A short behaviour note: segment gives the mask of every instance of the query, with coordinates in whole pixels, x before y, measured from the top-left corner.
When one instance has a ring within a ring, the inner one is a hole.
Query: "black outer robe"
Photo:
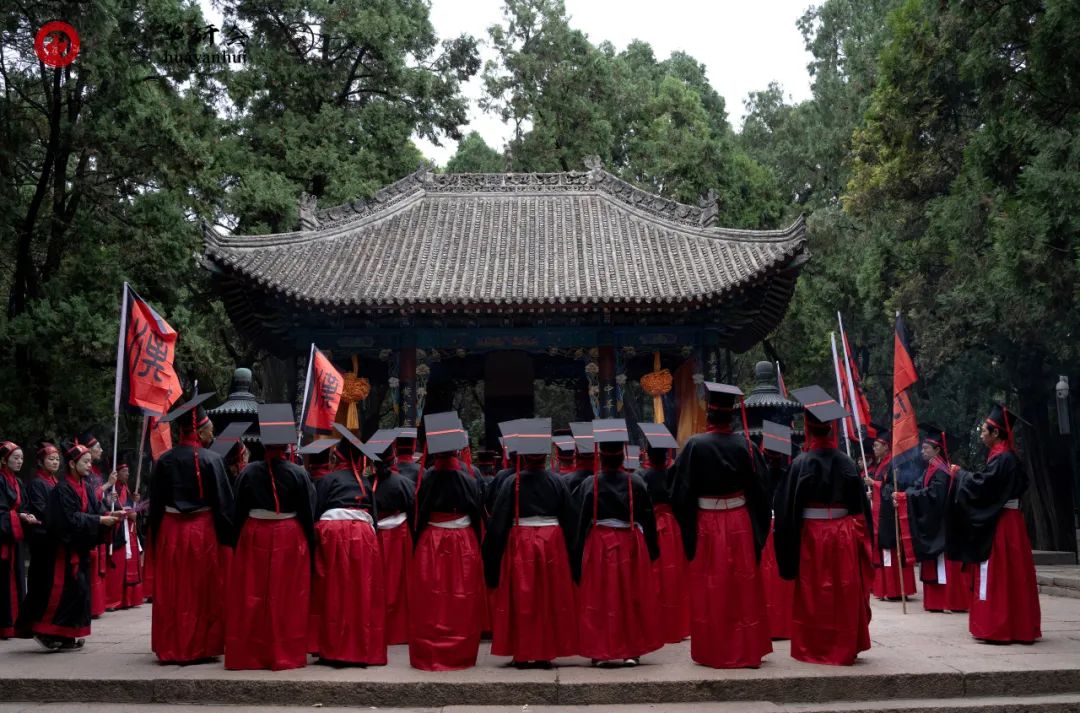
[[[779,486],[775,500],[776,505],[774,539],[775,550],[780,576],[788,580],[796,580],[799,570],[803,510],[811,504],[832,505],[846,508],[850,514],[863,514],[869,536],[873,538],[872,514],[864,483],[853,460],[838,449],[826,448],[802,453],[793,460],[785,480]]]
[[[53,550],[46,523],[46,516],[50,494],[55,486],[45,479],[36,475],[24,487],[24,497],[26,501],[25,513],[33,514],[43,525],[32,526],[23,523],[24,539],[29,549],[30,561],[27,578],[26,594],[21,605],[18,629],[25,629],[33,621],[41,616],[47,603],[53,568],[52,554]]]
[[[623,470],[612,471],[602,470],[599,474],[589,476],[582,482],[573,496],[577,504],[577,523],[574,529],[574,550],[570,561],[574,580],[580,582],[582,563],[588,536],[593,524],[593,498],[594,480],[598,481],[598,507],[596,516],[598,520],[611,519],[630,521],[630,490],[632,486],[634,523],[641,526],[650,559],[654,561],[659,558],[659,546],[654,512],[645,483],[640,477]]]
[[[401,475],[415,484],[419,476],[420,470],[420,465],[414,461],[409,462],[397,462],[394,466]]]
[[[367,511],[376,522],[379,517],[376,504],[373,499],[370,485],[365,478],[363,490],[351,469],[346,468],[331,472],[323,476],[314,484],[315,494],[314,520],[318,521],[325,512],[334,508],[361,509]]]
[[[499,583],[502,559],[515,521],[515,486],[520,476],[520,491],[518,499],[519,514],[521,518],[537,516],[557,518],[565,541],[568,557],[572,555],[574,541],[575,513],[570,492],[562,478],[546,469],[522,470],[521,475],[513,474],[504,481],[496,497],[492,514],[488,522],[486,535],[483,544],[483,555],[486,581],[490,588],[496,588]]]
[[[0,474],[0,544],[3,554],[0,567],[0,585],[4,588],[0,596],[0,628],[14,628],[16,624],[14,613],[14,609],[20,605],[25,594],[23,574],[24,570],[22,541],[26,537],[29,526],[19,519],[19,514],[27,512],[27,500],[26,489],[16,477],[14,488],[4,476]],[[14,577],[14,592],[12,592],[9,577]],[[15,528],[17,524],[21,537],[17,538]]]
[[[489,480],[481,484],[481,496],[487,513],[492,512],[496,498],[500,490],[503,483],[511,476],[515,474],[516,470],[514,467],[508,467],[500,470]]]
[[[955,477],[953,493],[946,511],[946,554],[949,559],[971,564],[980,563],[989,559],[998,518],[1008,500],[1020,497],[1027,490],[1028,478],[1016,454],[1010,451],[1003,451],[990,459],[982,470],[971,472],[960,470]]]
[[[380,518],[385,518],[394,513],[402,512],[406,514],[406,518],[410,528],[414,515],[414,508],[416,484],[397,472],[387,469],[383,471],[377,471],[374,478],[369,476],[366,480],[368,487],[374,495],[375,506]]]
[[[594,469],[590,468],[578,468],[563,477],[572,495],[577,498],[580,488],[584,481],[594,475]]]
[[[307,472],[299,465],[283,460],[274,460],[273,465],[273,474],[279,508],[281,513],[294,512],[313,553],[315,544],[314,516],[315,504],[315,491]],[[236,532],[235,541],[237,541],[251,510],[260,509],[275,512],[274,490],[271,486],[268,474],[268,464],[264,459],[250,463],[237,478],[233,520]]]
[[[768,536],[772,512],[771,505],[764,484],[764,463],[757,451],[749,452],[744,434],[740,433],[713,433],[707,432],[690,437],[672,465],[672,510],[681,530],[685,553],[689,561],[696,556],[698,503],[698,497],[729,497],[740,492],[744,494],[754,536],[756,558],[760,559],[761,551]]]
[[[945,550],[945,526],[944,519],[950,488],[951,477],[943,460],[933,465],[933,473],[927,483],[925,473],[918,487],[911,487],[906,490],[907,503],[913,548],[916,558],[921,561],[934,560]]]
[[[416,498],[416,507],[417,513],[414,524],[414,547],[419,544],[421,534],[429,525],[432,512],[455,513],[459,515],[468,515],[479,545],[482,539],[483,509],[479,483],[462,470],[454,470],[430,468],[424,473]]]
[[[669,468],[660,468],[649,466],[638,468],[635,472],[645,483],[654,507],[658,505],[671,503],[671,491],[673,470]]]
[[[218,454],[203,447],[198,448],[199,461],[204,497],[200,498],[194,463],[194,449],[191,445],[181,444],[165,452],[155,464],[150,476],[150,499],[148,528],[151,539],[158,532],[167,506],[183,512],[191,512],[203,507],[209,507],[212,512],[217,539],[221,545],[233,543],[234,531],[231,516],[234,506],[233,490],[224,460]]]
[[[68,563],[78,562],[76,567],[67,566],[63,568],[63,581],[54,581],[55,567],[50,567],[46,575],[48,582],[43,591],[45,600],[35,603],[34,622],[68,628],[89,628],[91,623],[90,578],[90,551],[102,543],[108,531],[100,525],[100,517],[104,513],[88,480],[82,481],[86,488],[87,504],[85,510],[75,485],[64,477],[50,492],[46,512],[47,529],[49,537],[48,562],[53,564],[59,555]],[[58,604],[49,621],[42,621],[53,587],[62,587]]]

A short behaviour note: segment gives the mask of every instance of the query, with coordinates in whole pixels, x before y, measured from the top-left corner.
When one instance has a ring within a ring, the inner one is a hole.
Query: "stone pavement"
[[[651,710],[649,704],[682,702],[694,705],[661,710],[763,711],[874,710],[887,709],[918,710],[949,698],[947,710],[1080,710],[1080,599],[1042,596],[1044,640],[1032,646],[996,646],[977,643],[968,635],[966,615],[926,613],[915,600],[904,617],[899,603],[873,602],[872,647],[853,667],[816,666],[791,660],[786,642],[776,642],[775,650],[758,670],[717,671],[692,664],[686,643],[673,645],[645,657],[635,669],[593,669],[582,659],[566,659],[557,669],[520,671],[505,666],[506,660],[491,657],[483,644],[478,667],[466,671],[434,673],[410,669],[405,646],[392,647],[388,667],[336,669],[318,665],[291,671],[225,671],[219,662],[185,667],[158,665],[149,651],[149,607],[108,614],[97,623],[84,651],[48,654],[31,640],[0,641],[0,701],[109,702],[111,711],[123,710],[118,704],[239,704],[263,706],[301,705],[393,707],[501,713],[509,708],[475,708],[484,705],[543,712],[546,706],[579,706],[587,704],[637,704],[633,710]],[[71,708],[20,704],[1,711],[65,710]],[[78,707],[84,713],[96,710],[92,705]]]

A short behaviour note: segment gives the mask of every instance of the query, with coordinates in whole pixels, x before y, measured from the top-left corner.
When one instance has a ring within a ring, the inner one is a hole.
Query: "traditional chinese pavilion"
[[[808,254],[803,219],[781,230],[755,231],[717,227],[714,195],[695,205],[682,204],[645,192],[604,171],[594,159],[586,171],[542,174],[438,174],[426,166],[366,199],[318,210],[310,198],[301,200],[299,231],[268,235],[227,235],[206,227],[204,260],[239,331],[290,365],[290,390],[298,395],[312,341],[355,383],[368,379],[354,398],[365,396],[364,432],[387,418],[388,403],[401,423],[416,423],[420,414],[450,408],[468,386],[482,403],[489,444],[497,421],[532,415],[538,382],[564,385],[573,400],[569,419],[624,415],[632,420],[653,419],[659,406],[668,424],[685,436],[699,418],[702,379],[724,379],[729,352],[743,352],[769,334],[782,319]]]

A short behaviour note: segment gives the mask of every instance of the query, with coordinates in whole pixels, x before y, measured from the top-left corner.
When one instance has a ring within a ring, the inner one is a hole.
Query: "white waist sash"
[[[446,529],[462,529],[471,526],[471,519],[469,515],[464,515],[456,519],[442,522],[430,522],[430,526]]]
[[[1011,509],[1019,509],[1020,505],[1019,504],[1019,500],[1016,498],[1008,500],[1004,505],[1004,508]]]
[[[608,518],[604,519],[600,519],[596,523],[597,526],[602,526],[615,529],[629,529],[631,525],[628,521],[614,518]],[[635,522],[634,527],[643,533],[643,526],[639,523]]]
[[[402,512],[397,513],[397,514],[378,520],[378,529],[392,529],[400,526],[405,523],[407,518],[406,513]]]
[[[517,524],[526,527],[550,527],[559,525],[558,519],[556,517],[544,516],[531,516],[519,518]]]
[[[205,506],[198,508],[194,510],[185,512],[178,509],[170,506],[165,506],[165,513],[180,514],[195,514],[208,511],[210,510],[209,506]]]
[[[737,496],[733,497],[698,497],[698,506],[700,509],[713,510],[727,510],[734,509],[745,506],[746,500],[744,496]]]
[[[285,512],[277,513],[273,511],[262,509],[252,509],[249,513],[249,517],[262,520],[283,520],[296,518],[296,512]]]
[[[937,557],[936,564],[937,584],[942,585],[947,584],[947,573],[944,553],[942,553]]]
[[[838,519],[848,516],[849,512],[846,508],[838,507],[810,507],[803,510],[803,519],[825,520]]]
[[[321,515],[320,520],[337,521],[343,521],[347,520],[360,521],[373,525],[374,521],[370,514],[365,510],[360,509],[334,508],[328,510]]]

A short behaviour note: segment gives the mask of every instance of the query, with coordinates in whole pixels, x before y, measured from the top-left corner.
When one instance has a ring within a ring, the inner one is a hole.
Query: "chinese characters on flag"
[[[313,352],[313,361],[309,370],[308,399],[303,426],[307,431],[329,431],[333,429],[344,385],[343,377],[322,352],[316,348]]]
[[[160,416],[167,412],[170,406],[181,394],[181,386],[173,365],[178,334],[145,302],[129,289],[129,315],[127,325],[126,341],[128,404],[147,415]]]

